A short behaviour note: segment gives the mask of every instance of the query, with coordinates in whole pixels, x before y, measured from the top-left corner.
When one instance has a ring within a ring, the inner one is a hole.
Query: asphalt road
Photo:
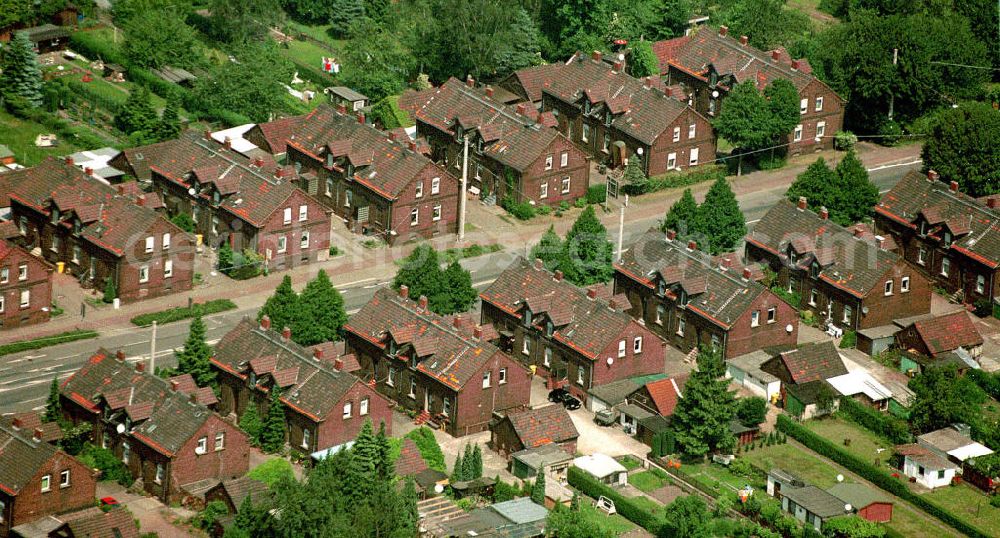
[[[99,346],[113,352],[122,349],[129,361],[148,360],[150,353],[151,329],[124,328],[107,331],[98,339],[80,341],[11,355],[0,360],[0,413],[41,409],[44,405],[53,376],[64,379],[82,366]],[[515,255],[527,255],[525,245],[509,245],[507,250],[462,262],[470,270],[476,287],[482,290],[499,275]],[[188,322],[178,322],[159,327],[156,336],[156,366],[176,366],[173,349],[181,347],[187,335]],[[783,194],[787,187],[757,191],[740,197],[739,202],[749,226],[758,221]],[[244,316],[255,316],[256,308],[222,313],[205,318],[208,342],[213,345]],[[389,284],[371,281],[340,289],[345,301],[345,307],[351,314],[365,304],[377,288]],[[914,164],[870,170],[870,177],[881,191],[888,190],[907,172],[920,166]],[[626,246],[656,222],[654,218],[638,220],[627,220],[624,241]],[[618,231],[611,228],[612,236]]]

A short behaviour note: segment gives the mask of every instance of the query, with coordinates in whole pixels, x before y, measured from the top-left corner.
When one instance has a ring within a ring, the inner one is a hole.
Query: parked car
[[[617,412],[611,408],[607,408],[596,412],[594,419],[596,423],[602,426],[610,426],[616,424],[618,417]]]
[[[550,402],[562,404],[567,410],[575,410],[581,407],[581,401],[573,396],[567,391],[561,388],[558,388],[550,391],[548,398]]]

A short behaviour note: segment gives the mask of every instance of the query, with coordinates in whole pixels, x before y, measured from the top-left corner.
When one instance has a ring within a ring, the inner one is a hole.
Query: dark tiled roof
[[[574,425],[568,412],[562,405],[554,404],[517,412],[509,413],[507,417],[525,448],[534,448],[545,444],[572,441],[579,437],[579,433]]]
[[[283,388],[281,398],[284,403],[315,421],[324,421],[336,404],[359,380],[348,373],[335,371],[329,359],[317,360],[309,350],[291,341],[284,340],[279,333],[272,330],[264,330],[249,318],[245,318],[216,344],[212,361],[220,369],[245,377],[252,368],[258,376],[260,385],[264,373],[271,374]]]
[[[286,152],[286,141],[294,132],[301,123],[303,116],[292,116],[257,125],[269,147],[272,154],[280,154]]]
[[[400,449],[400,453],[395,462],[395,472],[397,476],[406,477],[415,475],[428,468],[427,464],[423,459],[418,447],[412,439],[407,437],[402,439]]]
[[[808,511],[822,518],[828,518],[847,514],[844,509],[845,505],[844,501],[825,491],[815,486],[810,485],[799,488],[782,488],[782,495],[793,501],[798,505],[803,507]]]
[[[915,227],[921,216],[929,222],[927,234],[940,240],[946,228],[954,235],[953,244],[944,248],[971,258],[992,268],[1000,267],[1000,212],[980,204],[977,200],[959,192],[952,192],[947,184],[929,179],[916,171],[912,171],[905,176],[888,192],[884,194],[875,209],[877,213],[903,224]]]
[[[250,497],[253,502],[259,503],[262,497],[268,492],[268,488],[267,484],[258,480],[244,476],[239,478],[222,481],[221,486],[224,489],[238,511],[246,498]]]
[[[932,355],[952,351],[962,346],[967,349],[983,345],[983,339],[965,310],[960,310],[955,312],[914,322],[914,327]]]
[[[542,100],[542,89],[545,81],[554,77],[562,64],[560,63],[553,63],[525,68],[517,71],[513,75],[524,90],[529,100],[533,102],[537,102]]]
[[[0,417],[0,426],[22,431],[21,434],[28,437],[33,437],[35,429],[40,429],[42,434],[41,439],[46,442],[51,442],[60,440],[63,436],[62,430],[57,422],[51,422],[43,423],[42,418],[38,412],[32,411],[26,412],[6,414]],[[18,424],[16,428],[14,423]]]
[[[328,153],[333,156],[335,167],[342,170],[348,162],[355,167],[352,179],[386,199],[395,199],[413,181],[415,177],[429,167],[439,168],[421,154],[408,148],[408,139],[391,140],[387,134],[371,126],[362,123],[354,116],[342,113],[332,107],[323,105],[304,116],[287,142],[326,162]],[[442,170],[440,176],[443,181],[456,181]]]
[[[463,324],[456,327],[451,319],[420,308],[418,303],[391,290],[382,288],[345,324],[345,330],[383,348],[387,347],[391,337],[401,347],[414,345],[419,341],[434,342],[424,352],[429,355],[418,355],[419,361],[416,368],[453,390],[460,390],[487,362],[504,353],[484,338],[475,339],[473,327]],[[406,360],[407,351],[400,349],[400,360]]]
[[[192,438],[195,434],[213,414],[208,408],[192,401],[188,396],[172,392],[155,408],[149,418],[133,429],[132,436],[136,439],[157,451],[171,457],[179,451],[186,442]]]
[[[67,528],[70,536],[77,538],[138,538],[139,534],[136,523],[129,511],[122,507],[113,508],[106,513],[97,506],[83,510],[58,516],[64,523],[63,528]],[[57,536],[63,536],[63,532],[58,532]]]
[[[629,315],[618,309],[612,309],[610,303],[598,297],[590,298],[587,291],[565,280],[556,280],[553,274],[543,268],[535,266],[519,256],[489,287],[479,295],[482,299],[513,315],[520,317],[526,309],[532,312],[532,323],[541,324],[545,318],[552,320],[554,327],[553,337],[585,356],[593,359],[613,342],[619,340],[622,333],[632,323],[636,323]],[[622,308],[628,305],[617,305]]]
[[[10,495],[16,495],[32,480],[42,466],[57,455],[59,451],[52,445],[41,440],[35,441],[32,437],[31,432],[17,431],[0,425],[0,489]]]
[[[536,123],[537,113],[532,107],[529,111],[531,117],[519,114],[511,107],[486,96],[478,90],[468,87],[461,81],[451,78],[415,110],[415,119],[443,132],[453,134],[458,122],[468,131],[477,130],[484,142],[482,154],[522,172],[540,157],[560,134],[557,130]]]
[[[761,369],[780,378],[786,383],[800,384],[829,379],[849,372],[846,368],[832,340],[812,343],[801,344],[797,349],[781,353],[778,357],[764,363]],[[789,374],[785,373],[778,363],[782,365]]]
[[[753,232],[747,236],[747,241],[774,254],[787,264],[789,245],[796,250],[796,264],[799,269],[808,270],[813,260],[820,264],[820,279],[857,297],[863,297],[873,290],[881,290],[884,274],[902,260],[895,254],[881,249],[873,242],[856,236],[845,228],[810,211],[800,209],[790,201],[782,199],[772,207],[755,226]]]
[[[656,290],[662,282],[668,295],[674,298],[681,288],[688,294],[688,310],[717,324],[727,328],[739,318],[761,294],[768,293],[767,289],[755,280],[762,274],[759,267],[750,267],[751,279],[744,279],[742,265],[735,254],[722,255],[713,259],[698,251],[691,251],[679,240],[667,240],[664,234],[653,229],[642,236],[623,256],[619,263],[615,264],[615,271]]]

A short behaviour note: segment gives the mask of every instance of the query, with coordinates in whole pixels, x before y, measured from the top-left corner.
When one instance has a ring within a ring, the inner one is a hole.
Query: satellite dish
[[[441,494],[444,490],[444,486],[439,483],[434,485],[434,490],[437,494]]]
[[[843,482],[844,478],[845,477],[841,474],[838,474],[836,478],[836,479],[838,483]]]
[[[608,366],[609,366],[613,365],[614,361],[615,360],[611,357],[608,357],[606,361]]]
[[[196,195],[196,191],[193,187],[188,189],[188,193],[192,196]]]
[[[844,505],[845,512],[851,512],[853,509],[852,505],[849,503],[848,503]]]
[[[713,90],[712,94],[711,94],[713,98],[718,98],[720,94],[718,91],[719,90]]]
[[[121,434],[125,432],[125,428],[124,424],[119,424],[116,426],[116,430],[118,434]]]
[[[794,330],[794,328],[792,324],[787,324],[789,325],[786,325],[785,329],[787,333],[792,333]]]
[[[639,149],[638,147],[636,151],[638,155],[642,155],[644,150],[640,147]]]

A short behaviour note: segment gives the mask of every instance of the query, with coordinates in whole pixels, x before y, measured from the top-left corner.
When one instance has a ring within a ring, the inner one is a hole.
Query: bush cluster
[[[80,330],[78,329],[51,336],[30,340],[19,341],[4,345],[0,345],[0,357],[24,351],[32,350],[78,340],[96,338],[98,333],[92,330]]]
[[[906,422],[893,416],[882,413],[860,403],[849,397],[843,397],[840,402],[839,413],[849,420],[885,439],[894,444],[904,444],[912,441],[912,436]]]
[[[613,501],[616,509],[619,514],[654,534],[658,534],[665,524],[662,518],[646,510],[644,506],[638,504],[618,491],[600,482],[577,467],[570,467],[568,471],[568,480],[569,484],[583,493],[595,499],[603,496]]]
[[[185,319],[204,316],[224,311],[235,309],[237,305],[228,299],[218,299],[200,303],[195,303],[190,308],[186,307],[178,307],[157,312],[142,314],[134,317],[130,320],[134,325],[145,327],[150,325],[155,321],[159,324],[168,323]]]

